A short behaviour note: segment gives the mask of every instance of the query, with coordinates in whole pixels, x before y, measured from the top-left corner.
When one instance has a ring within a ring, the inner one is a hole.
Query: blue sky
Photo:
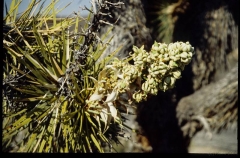
[[[65,7],[68,3],[72,2],[68,7],[58,14],[60,16],[67,16],[74,12],[80,12],[81,15],[87,15],[88,13],[88,11],[83,10],[79,7],[81,6],[85,6],[89,8],[91,7],[91,5],[90,0],[59,0],[59,1],[56,6],[57,7],[61,8]],[[19,7],[19,12],[21,12],[25,10],[30,2],[32,1],[30,0],[22,0],[22,1]],[[4,2],[6,2],[8,9],[10,5],[12,1],[13,0],[4,0]],[[53,0],[46,0],[45,5],[47,5]],[[42,0],[43,3],[44,0]],[[4,14],[5,16],[5,11]]]

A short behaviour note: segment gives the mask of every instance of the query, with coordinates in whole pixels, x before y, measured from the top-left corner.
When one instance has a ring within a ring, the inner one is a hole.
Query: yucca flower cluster
[[[183,43],[185,42],[177,42],[168,44],[155,42],[151,48],[150,52],[146,52],[142,46],[139,50],[136,46],[133,49],[134,53],[132,54],[135,65],[143,72],[142,77],[142,81],[141,90],[133,94],[133,98],[138,102],[145,100],[148,94],[156,95],[159,90],[165,91],[174,87],[176,80],[181,77],[181,71],[183,71],[185,66],[190,63],[194,52],[194,48],[190,44],[189,42]]]
[[[116,58],[99,73],[98,79],[94,79],[95,83],[94,92],[87,101],[87,103],[90,109],[95,110],[100,104],[99,112],[101,119],[107,121],[108,123],[109,115],[106,113],[110,113],[112,117],[116,120],[121,120],[118,113],[117,108],[120,102],[121,106],[126,104],[127,99],[127,104],[131,104],[134,102],[140,102],[147,99],[148,95],[157,95],[159,90],[165,91],[174,87],[176,80],[181,77],[181,73],[184,69],[185,65],[189,64],[192,58],[194,49],[187,41],[186,43],[180,42],[172,43],[168,44],[155,42],[152,47],[150,52],[145,51],[143,46],[139,48],[135,46],[133,48],[133,53],[129,53],[131,57],[124,60],[120,60]],[[129,63],[129,59],[133,59],[134,63],[133,65]]]

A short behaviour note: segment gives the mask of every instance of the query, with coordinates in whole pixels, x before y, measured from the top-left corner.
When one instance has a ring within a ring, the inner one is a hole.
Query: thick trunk
[[[236,123],[238,119],[237,113],[238,107],[237,109],[238,97],[238,63],[232,69],[232,70],[227,73],[224,78],[223,78],[217,82],[208,85],[204,87],[192,94],[186,97],[182,98],[178,104],[176,111],[177,111],[177,117],[179,121],[179,125],[181,125],[185,137],[193,137],[196,132],[200,131],[202,127],[205,129],[210,136],[213,129],[219,131],[224,128],[233,126],[236,130]]]

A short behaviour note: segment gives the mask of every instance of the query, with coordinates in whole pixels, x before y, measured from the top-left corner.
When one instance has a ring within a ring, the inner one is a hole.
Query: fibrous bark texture
[[[105,52],[104,52],[99,60],[100,60],[116,50],[118,48],[122,45],[122,49],[115,56],[121,59],[124,58],[129,55],[129,52],[132,51],[132,46],[135,45],[139,47],[143,45],[144,45],[146,49],[149,49],[149,46],[151,46],[152,40],[149,30],[146,26],[146,20],[142,4],[140,0],[121,0],[124,4],[121,8],[117,9],[111,10],[112,15],[114,16],[112,18],[107,16],[103,17],[103,20],[105,20],[115,25],[114,26],[113,30],[108,34],[108,38],[113,36],[113,38],[110,43],[110,48],[109,46]],[[105,25],[101,27],[100,35],[106,33],[111,26],[107,25]],[[116,0],[111,0],[111,2],[119,2]]]
[[[192,94],[186,97],[182,98],[178,104],[176,111],[177,111],[177,116],[179,123],[181,126],[185,137],[192,137],[202,126],[210,135],[213,129],[219,131],[222,129],[228,127],[232,127],[236,129],[237,125],[238,118],[237,114],[238,108],[237,109],[238,95],[238,63],[229,72],[225,74],[225,77],[218,81],[214,83],[208,85],[204,87]]]

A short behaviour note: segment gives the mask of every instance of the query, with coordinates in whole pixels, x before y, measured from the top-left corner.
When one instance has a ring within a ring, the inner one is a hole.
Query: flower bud
[[[170,60],[174,60],[173,61],[177,58],[174,56],[169,56]]]
[[[163,43],[159,43],[159,47],[160,49],[164,49],[164,51],[166,47],[167,49],[167,44]]]
[[[160,54],[158,57],[158,59],[162,59],[163,58],[163,54]]]
[[[162,59],[163,62],[167,62],[171,59],[168,57],[166,57]]]
[[[147,91],[148,87],[148,85],[145,81],[142,85],[142,89],[143,91]]]
[[[149,79],[151,80],[148,80],[149,85],[152,85],[154,83],[154,79],[152,78]]]
[[[180,54],[181,58],[187,58],[188,57],[188,53],[187,52],[183,52]]]
[[[187,45],[183,45],[185,46],[182,46],[182,50],[183,52],[187,52],[188,50],[188,49]]]
[[[139,48],[135,46],[133,46],[133,51],[136,53],[138,53]]]
[[[171,42],[168,46],[168,52],[172,51],[173,49],[172,45],[173,47],[173,44]]]
[[[174,60],[175,62],[180,60],[182,58],[178,57],[175,57]]]
[[[188,58],[192,58],[193,54],[192,52],[188,52]]]
[[[159,45],[155,40],[153,46],[156,47],[160,46]]]
[[[164,74],[168,71],[165,69],[161,70],[158,71],[163,75],[166,75]]]
[[[153,45],[151,49],[151,51],[158,51],[158,47]]]
[[[179,79],[181,76],[181,71],[178,69],[172,72],[174,78]]]
[[[152,61],[150,56],[149,56],[145,59],[147,59],[146,62],[151,63],[151,61]]]
[[[180,57],[180,54],[176,54],[175,57],[180,59],[181,55]]]
[[[149,93],[151,89],[150,87],[146,87],[148,88],[144,91],[147,93]]]
[[[156,75],[160,74],[160,71],[154,71],[151,75],[157,76]]]
[[[145,62],[141,61],[135,61],[134,64],[137,65],[141,65]]]
[[[168,67],[164,62],[160,62],[159,65],[161,67],[164,69],[166,69]]]
[[[140,93],[138,92],[133,94],[133,99],[137,100],[135,101],[138,102],[139,102],[143,100],[143,95]]]
[[[173,69],[174,68],[178,67],[178,64],[172,60],[170,60],[169,63],[169,68]]]
[[[172,51],[169,51],[169,56],[174,56],[175,55],[175,51],[174,50],[170,50]]]
[[[150,93],[154,95],[157,95],[158,90],[155,88],[154,88],[150,90]]]
[[[152,54],[151,53],[150,58],[153,60],[157,60],[158,54],[156,53]]]
[[[169,54],[164,54],[163,57],[165,58],[169,57]]]
[[[160,49],[160,51],[159,51],[161,54],[165,54],[165,50],[164,49]]]
[[[181,45],[178,41],[176,44],[177,49],[180,49],[181,47]]]
[[[191,50],[192,49],[190,44],[189,44],[185,47],[187,48],[187,52],[190,52]]]
[[[185,64],[186,65],[188,65],[190,63],[191,59],[187,58],[181,58],[181,62]]]

